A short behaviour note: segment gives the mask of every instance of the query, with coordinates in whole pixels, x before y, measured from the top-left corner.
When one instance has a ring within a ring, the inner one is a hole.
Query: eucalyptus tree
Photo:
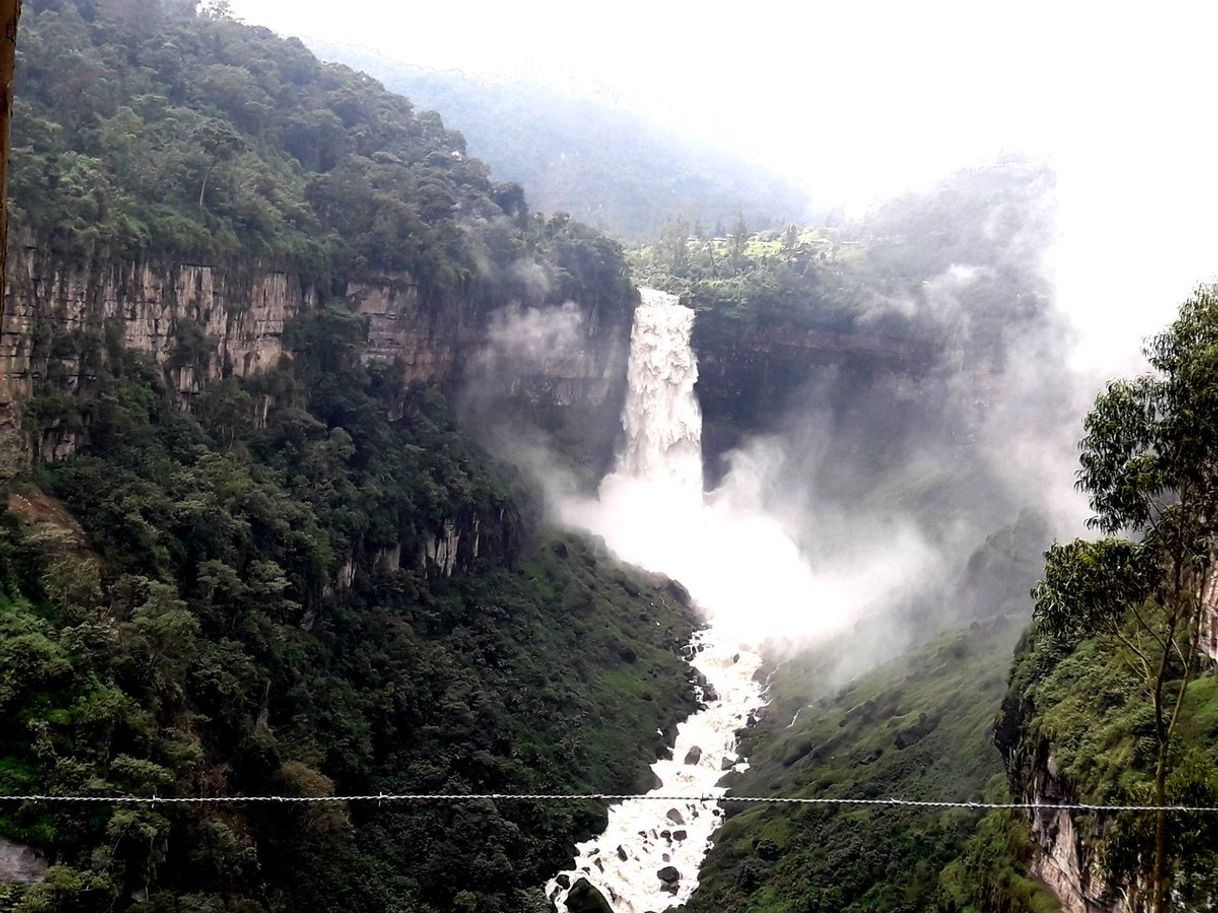
[[[1206,610],[1203,591],[1213,569],[1215,536],[1218,526],[1218,286],[1202,286],[1186,301],[1171,328],[1149,341],[1145,353],[1154,372],[1141,377],[1110,382],[1085,420],[1077,485],[1088,493],[1094,514],[1088,524],[1106,537],[1054,545],[1046,554],[1045,577],[1033,591],[1039,626],[1058,635],[1105,636],[1143,681],[1152,708],[1156,753],[1153,793],[1155,806],[1165,806],[1174,739],[1199,658],[1199,639]],[[1170,902],[1166,812],[1155,812],[1152,861],[1149,868],[1150,910],[1162,913]]]

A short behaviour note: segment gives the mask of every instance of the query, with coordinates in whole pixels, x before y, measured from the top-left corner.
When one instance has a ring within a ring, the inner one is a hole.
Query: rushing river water
[[[568,890],[582,877],[602,893],[617,913],[657,911],[686,902],[696,885],[699,868],[710,847],[712,835],[722,821],[722,807],[702,801],[676,801],[630,800],[610,808],[607,828],[601,835],[578,846],[574,866],[547,885],[547,893],[563,911]],[[718,784],[728,771],[747,767],[737,754],[738,732],[763,703],[762,688],[755,679],[761,657],[728,644],[715,644],[713,629],[698,633],[691,645],[691,662],[713,691],[704,707],[680,723],[671,757],[656,761],[652,766],[658,784],[649,794],[657,796],[694,796],[721,795],[726,790]]]
[[[599,503],[569,509],[568,521],[601,533],[624,558],[681,577],[681,569],[657,560],[675,536],[689,535],[675,519],[697,515],[702,507],[701,413],[694,391],[698,371],[691,343],[694,313],[671,295],[643,288],[632,334],[626,403],[623,412],[624,446],[614,473],[603,481]],[[686,902],[698,883],[698,872],[724,814],[718,802],[655,800],[629,800],[610,808],[607,827],[601,835],[578,846],[574,864],[546,884],[546,892],[559,912],[567,910],[567,896],[582,880],[601,893],[616,913],[657,912]],[[756,681],[762,658],[742,643],[738,626],[728,630],[713,623],[695,636],[689,647],[689,661],[706,685],[701,708],[679,725],[671,755],[651,765],[658,784],[649,795],[702,797],[724,794],[720,781],[730,772],[748,766],[738,755],[738,733],[764,704],[763,687]],[[629,522],[622,524],[620,510],[629,513]]]

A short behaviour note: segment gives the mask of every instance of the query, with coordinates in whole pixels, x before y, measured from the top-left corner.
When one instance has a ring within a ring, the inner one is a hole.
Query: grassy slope
[[[765,721],[749,732],[744,742],[753,767],[733,784],[741,794],[973,800],[1003,788],[1001,759],[989,739],[993,718],[1006,688],[1006,670],[1021,620],[1006,616],[943,635],[871,671],[834,693],[824,670],[832,667],[830,650],[781,667],[772,680],[772,703]],[[818,807],[756,806],[730,816],[704,869],[704,882],[687,908],[691,911],[794,913],[970,909],[940,886],[942,872],[967,851],[981,815],[965,810],[929,811],[883,808],[837,809]],[[1024,909],[1053,909],[1049,901],[1024,883],[1021,887],[1038,904]]]

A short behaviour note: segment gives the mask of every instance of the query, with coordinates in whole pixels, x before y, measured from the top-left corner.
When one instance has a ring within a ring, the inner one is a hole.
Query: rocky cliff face
[[[1052,890],[1060,901],[1062,913],[1131,913],[1125,885],[1110,883],[1101,865],[1100,852],[1110,821],[1068,810],[1044,809],[1027,813],[1033,851],[1029,870]],[[994,741],[1004,759],[1012,796],[1015,801],[1046,805],[1078,803],[1080,794],[1073,783],[1062,773],[1049,735],[1032,729],[1035,699],[1027,682],[1041,678],[1046,670],[1036,662],[1036,645],[1026,640],[1016,649],[1016,667],[994,733]]]
[[[1129,908],[1120,892],[1106,883],[1099,866],[1098,845],[1103,833],[1094,819],[1063,810],[1044,809],[1028,813],[1033,849],[1030,872],[1047,885],[1060,900],[1062,913],[1128,913]],[[1023,731],[1029,709],[1020,695],[1013,690],[1006,695],[993,739],[1003,756],[1015,801],[1042,804],[1069,804],[1077,801],[1076,792],[1060,773],[1048,739],[1031,736]]]
[[[816,399],[830,409],[854,408],[861,392],[875,386],[908,387],[926,376],[937,356],[930,346],[915,341],[862,332],[846,332],[777,323],[771,324],[738,321],[715,311],[699,311],[692,336],[699,367],[698,393],[704,416],[704,451],[712,468],[714,459],[737,444],[749,432],[775,430],[766,426],[809,399],[809,385],[818,385]]]
[[[53,380],[62,389],[74,391],[91,368],[82,351],[89,337],[101,341],[109,337],[128,348],[147,353],[166,370],[176,388],[186,397],[198,392],[205,381],[227,375],[247,376],[272,367],[283,354],[282,335],[286,320],[316,301],[316,293],[288,274],[256,266],[226,270],[204,265],[95,260],[87,265],[61,260],[45,249],[25,243],[11,252],[0,334],[0,367],[13,395],[20,397],[36,391],[41,380]]]
[[[1031,873],[1049,886],[1061,903],[1062,913],[1128,913],[1129,907],[1122,895],[1107,884],[1099,868],[1096,850],[1097,841],[1101,835],[1095,824],[1081,820],[1073,813],[1063,810],[1044,810],[1030,814],[1030,829],[1035,849],[1030,866]],[[1031,788],[1024,797],[1027,801],[1039,803],[1069,803],[1076,799],[1061,778],[1047,745],[1043,745],[1036,763]]]
[[[95,375],[111,344],[146,353],[159,365],[186,407],[207,381],[229,376],[248,376],[270,369],[285,355],[283,332],[292,317],[319,303],[319,291],[298,277],[253,263],[223,266],[96,259],[86,263],[68,261],[29,241],[11,245],[8,280],[0,324],[0,430],[15,430],[22,401],[39,392],[75,393]],[[440,303],[425,301],[412,277],[401,274],[348,282],[343,294],[355,311],[367,318],[368,333],[365,359],[398,363],[406,381],[432,382],[454,390],[495,343],[496,311],[471,295]],[[559,353],[549,351],[495,385],[495,397],[513,396],[531,406],[548,409],[581,406],[617,411],[630,323],[630,308],[624,305],[610,319],[574,302],[563,307],[577,316],[575,345]],[[74,452],[80,432],[59,425],[42,429],[41,456],[47,460],[62,459]]]
[[[49,864],[46,859],[27,846],[0,837],[0,885],[7,883],[30,884],[42,881]]]
[[[1203,653],[1214,661],[1218,661],[1218,569],[1210,574],[1202,593],[1202,609],[1201,628],[1199,644]]]
[[[10,246],[8,281],[0,323],[0,444],[20,451],[28,440],[39,459],[50,462],[66,459],[88,438],[88,422],[63,418],[62,402],[79,401],[117,348],[144,352],[158,366],[186,409],[210,380],[259,374],[290,355],[283,332],[294,316],[319,305],[324,295],[299,277],[252,262],[225,266],[96,258],[89,262],[69,261],[36,244],[19,240]],[[450,393],[476,387],[484,414],[521,413],[557,428],[572,415],[615,429],[623,390],[632,307],[628,300],[606,314],[574,302],[530,312],[487,305],[472,294],[440,302],[428,301],[408,274],[352,280],[341,292],[353,310],[368,319],[364,359],[397,365],[405,380],[437,384]],[[374,556],[352,557],[335,576],[334,589],[348,589],[356,575],[412,567],[434,575],[449,575],[483,556],[510,552],[500,517],[434,517],[431,538],[407,555],[400,546],[384,548]],[[547,325],[559,318],[567,333],[561,345],[531,345],[528,358],[519,358],[512,328],[522,313],[526,323]],[[40,397],[61,402],[56,415],[30,410]],[[598,438],[595,445],[611,454],[612,431]],[[271,403],[264,398],[257,405],[264,420]]]

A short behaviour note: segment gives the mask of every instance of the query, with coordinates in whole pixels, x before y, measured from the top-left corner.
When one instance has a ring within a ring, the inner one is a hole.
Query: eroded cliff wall
[[[114,260],[98,256],[87,262],[59,257],[43,247],[24,241],[11,246],[9,273],[0,325],[0,369],[4,382],[5,425],[12,431],[23,400],[42,391],[75,392],[95,374],[108,345],[116,344],[151,355],[186,404],[210,379],[247,376],[271,369],[285,353],[284,328],[296,314],[318,305],[323,295],[300,277],[254,262],[220,266],[169,262]],[[501,309],[470,294],[429,302],[409,274],[372,276],[346,283],[332,298],[345,299],[354,311],[367,318],[366,360],[398,363],[406,381],[433,382],[454,390],[495,342],[496,315]],[[572,351],[553,352],[518,369],[495,391],[545,405],[617,406],[610,399],[619,394],[630,324],[629,302],[609,317],[573,301],[580,338]],[[70,454],[71,446],[43,455],[54,460]]]
[[[1202,605],[1201,628],[1199,642],[1201,651],[1211,660],[1218,661],[1218,570],[1214,570],[1208,578],[1202,593]]]
[[[44,248],[24,243],[11,250],[0,333],[0,364],[12,395],[20,398],[38,391],[42,381],[73,392],[95,367],[84,354],[90,336],[97,341],[111,340],[153,357],[185,397],[198,392],[206,381],[228,375],[245,376],[272,368],[283,354],[282,336],[286,321],[316,301],[315,292],[287,273],[253,264],[221,270],[208,265],[95,259],[87,263],[59,258]]]
[[[369,276],[323,291],[294,274],[252,261],[219,265],[94,257],[85,261],[60,256],[26,238],[10,245],[8,280],[0,322],[0,435],[13,449],[49,463],[66,459],[88,440],[88,421],[64,417],[64,403],[84,402],[106,364],[121,348],[147,354],[187,411],[210,380],[259,375],[293,354],[285,330],[297,314],[329,303],[342,302],[367,320],[363,359],[395,365],[405,381],[435,384],[460,401],[475,387],[481,416],[506,413],[538,419],[555,429],[574,416],[604,429],[616,427],[622,394],[633,301],[600,309],[572,301],[531,310],[534,322],[545,322],[549,313],[560,315],[571,332],[562,347],[542,346],[522,360],[504,343],[504,328],[523,312],[519,305],[504,306],[473,293],[431,301],[408,274]],[[346,588],[360,565],[384,571],[412,564],[446,576],[495,548],[486,531],[499,527],[494,517],[434,517],[434,537],[414,555],[390,547],[373,556],[352,556],[333,582],[337,590]],[[613,445],[610,431],[594,441],[607,455]],[[264,418],[271,405],[264,396],[257,406]]]

